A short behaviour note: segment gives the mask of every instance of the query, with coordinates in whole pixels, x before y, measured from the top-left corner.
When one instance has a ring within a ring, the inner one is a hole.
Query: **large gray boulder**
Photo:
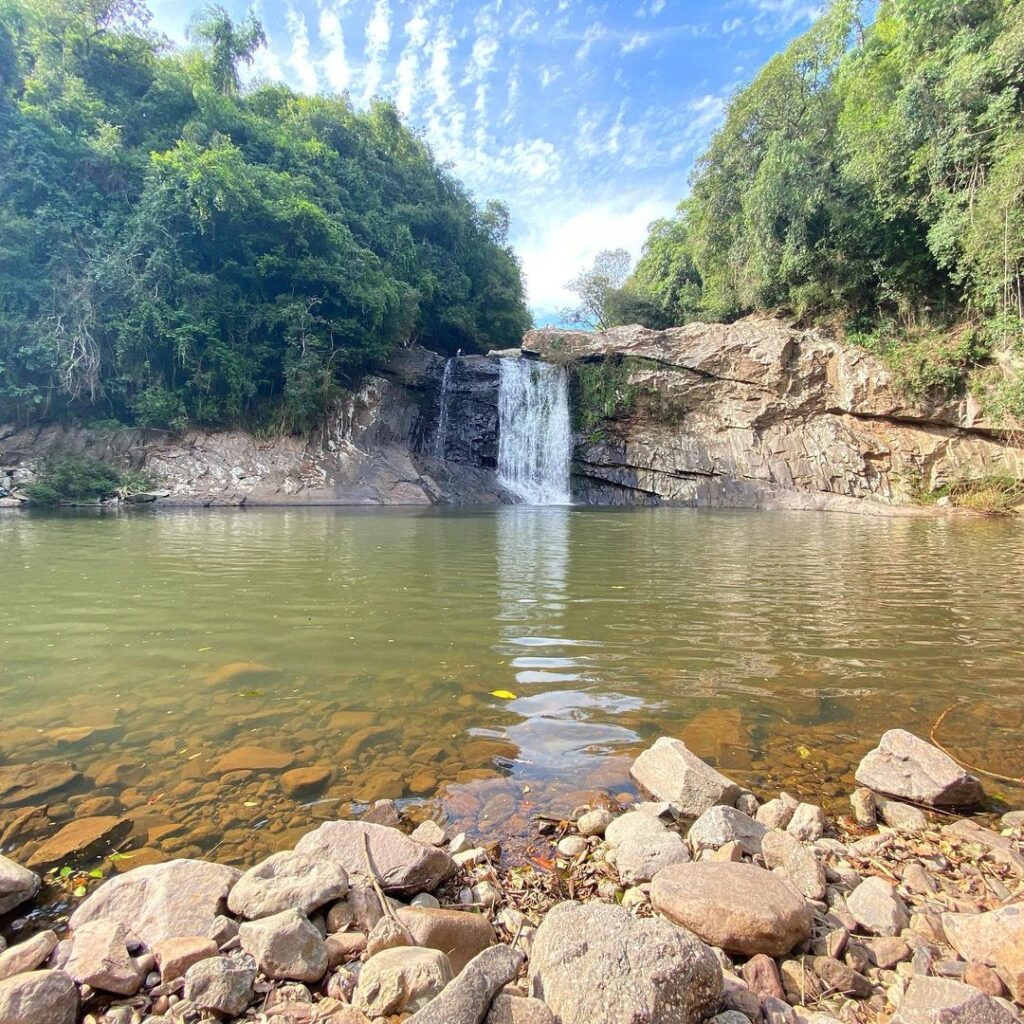
[[[1020,1018],[1003,1004],[970,985],[945,978],[914,976],[911,981],[893,1018],[893,1024],[1020,1024]]]
[[[749,863],[699,862],[669,866],[654,877],[651,890],[652,904],[666,917],[694,933],[706,942],[732,953],[751,956],[762,952],[773,957],[785,955],[811,935],[812,913],[804,900],[793,887],[771,872]]]
[[[899,935],[903,929],[908,927],[910,919],[906,907],[898,895],[894,886],[880,877],[868,876],[846,898],[847,907],[859,926],[871,934],[890,937]]]
[[[709,808],[719,804],[732,806],[741,794],[742,789],[691,752],[681,740],[662,736],[652,746],[637,757],[630,769],[630,775],[637,784],[656,799],[668,802],[677,815],[696,819]]]
[[[228,897],[228,906],[232,913],[248,919],[266,917],[294,908],[307,915],[320,907],[345,897],[348,891],[348,877],[343,867],[331,859],[317,858],[294,851],[283,851],[274,854],[244,873],[232,889]]]
[[[487,1015],[496,994],[506,985],[515,980],[524,957],[521,952],[504,945],[496,945],[481,952],[443,989],[439,995],[411,1017],[407,1024],[481,1024]]]
[[[432,891],[456,872],[456,866],[447,852],[432,846],[414,841],[395,828],[359,821],[338,820],[324,823],[317,829],[302,837],[295,847],[296,852],[317,859],[328,859],[342,867],[350,879],[367,884],[365,845],[368,841],[373,867],[384,890],[392,895],[413,895],[426,891]]]
[[[543,1001],[566,1024],[697,1024],[717,1010],[722,988],[721,969],[713,951],[695,937],[661,920],[634,918],[623,908],[608,904],[568,902],[551,909],[538,929],[530,955],[529,976],[531,995]]]
[[[75,1024],[78,1018],[79,1000],[78,990],[72,979],[64,972],[57,969],[19,974],[0,982],[0,1024]]]
[[[228,894],[241,874],[237,869],[202,861],[182,859],[137,868],[105,882],[80,905],[69,920],[72,931],[89,921],[107,919],[118,923],[150,947],[166,938],[208,934],[225,907]]]
[[[688,832],[687,837],[695,853],[705,849],[716,850],[731,842],[736,842],[747,855],[754,856],[761,853],[761,842],[767,831],[766,826],[733,807],[717,805],[703,812],[691,826]]]
[[[979,803],[984,797],[981,782],[935,746],[905,730],[893,729],[883,734],[877,747],[865,756],[856,770],[855,777],[858,783],[880,793],[936,807],[969,806]]]
[[[189,967],[185,975],[185,998],[199,1010],[234,1017],[244,1013],[253,995],[256,972],[255,963],[247,956],[236,957],[218,956],[200,961]]]
[[[139,989],[142,979],[138,969],[128,953],[126,942],[126,931],[122,925],[113,921],[97,920],[80,925],[74,934],[69,955],[63,969],[79,984],[86,984],[95,989],[127,996],[132,995]]]
[[[30,899],[39,891],[41,880],[38,875],[6,857],[0,855],[0,915],[4,914]]]
[[[239,930],[241,948],[254,959],[260,971],[271,979],[316,982],[323,978],[328,966],[328,955],[324,940],[317,928],[302,914],[295,910],[289,910],[242,924]]]

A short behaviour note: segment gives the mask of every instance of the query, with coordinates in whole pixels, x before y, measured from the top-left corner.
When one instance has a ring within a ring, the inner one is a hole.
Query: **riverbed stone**
[[[81,781],[81,773],[68,762],[38,762],[31,764],[17,764],[0,766],[0,807],[14,807],[45,803],[47,798]]]
[[[635,918],[620,907],[608,904],[568,902],[552,907],[537,930],[530,957],[529,974],[530,994],[541,1000],[566,1024],[698,1024],[717,1009],[722,989],[721,970],[713,951],[696,937],[661,920]]]
[[[877,820],[877,809],[875,796],[867,787],[859,787],[851,794],[850,801],[856,823],[863,827],[873,827]]]
[[[524,960],[524,954],[505,945],[496,945],[477,954],[438,996],[411,1017],[408,1024],[481,1024],[488,1012],[495,995],[506,985],[514,981]]]
[[[1016,1000],[1024,999],[1024,904],[1016,903],[979,914],[946,913],[942,915],[942,928],[949,943],[966,960],[975,961],[995,967]]]
[[[740,969],[742,977],[753,993],[762,1001],[770,997],[785,999],[785,993],[776,963],[771,957],[764,954],[755,954]]]
[[[703,940],[728,952],[746,955],[765,953],[771,956],[782,956],[810,936],[812,921],[810,909],[793,887],[770,871],[751,864],[738,863],[702,862],[674,865],[659,872],[652,881],[651,896],[654,907],[671,920],[693,932]]]
[[[501,993],[495,997],[483,1024],[557,1024],[556,1019],[545,1003],[538,999]]]
[[[385,892],[397,895],[412,895],[424,891],[432,891],[455,873],[456,867],[450,855],[442,849],[414,841],[395,828],[359,821],[340,820],[327,822],[301,838],[295,848],[296,852],[317,859],[329,859],[343,868],[351,879],[367,885],[365,844],[368,843],[373,867]]]
[[[947,978],[914,976],[911,980],[893,1018],[893,1024],[1019,1024],[1019,1017],[1000,1002],[969,985]]]
[[[8,858],[0,854],[0,916],[34,897],[41,887],[41,879],[36,873]]]
[[[786,827],[786,831],[802,842],[813,842],[821,838],[824,832],[825,824],[825,817],[823,809],[819,806],[807,803],[800,803],[796,807],[790,820]]]
[[[185,999],[199,1010],[214,1013],[228,1017],[234,1017],[243,1014],[253,996],[256,968],[255,962],[249,956],[217,956],[204,959],[190,966],[185,975]]]
[[[667,831],[666,823],[658,817],[639,811],[629,811],[617,817],[605,826],[604,839],[608,846],[614,848],[627,841],[637,840],[662,835]]]
[[[879,936],[896,936],[905,928],[909,926],[910,920],[905,906],[897,894],[894,886],[879,877],[871,876],[863,880],[846,898],[847,907],[858,925],[870,933]]]
[[[410,840],[432,846],[439,847],[446,841],[446,832],[435,820],[427,818],[410,835]]]
[[[36,849],[27,862],[28,868],[45,868],[79,862],[99,857],[107,853],[128,836],[132,828],[132,822],[128,819],[116,816],[81,817],[70,822],[45,841]]]
[[[759,807],[754,819],[769,829],[785,829],[792,817],[796,806],[783,798],[775,798],[766,802]]]
[[[296,768],[285,772],[280,779],[281,788],[286,795],[294,799],[302,799],[317,795],[330,783],[333,777],[333,772],[330,768],[323,766],[308,766]]]
[[[255,745],[244,745],[227,752],[219,757],[211,767],[211,774],[222,775],[235,771],[281,772],[291,767],[295,760],[294,755]]]
[[[683,741],[669,737],[660,737],[653,745],[638,756],[630,768],[630,775],[637,784],[656,799],[668,802],[677,815],[695,818],[714,805],[721,804],[732,806],[743,791],[738,785],[717,771],[690,751]]]
[[[858,783],[885,795],[937,807],[970,806],[979,803],[984,795],[980,780],[963,769],[950,757],[938,748],[906,730],[892,729],[882,735],[878,747],[866,754],[854,774]]]
[[[98,919],[81,925],[73,935],[69,954],[62,967],[76,982],[104,991],[126,996],[134,994],[138,989],[142,980],[140,972],[128,953],[126,929],[115,921]]]
[[[7,1024],[74,1024],[78,1019],[79,995],[76,985],[68,974],[60,970],[45,970],[19,974],[0,982],[0,1023]]]
[[[166,938],[209,934],[217,917],[223,913],[228,894],[240,875],[238,869],[204,861],[180,859],[137,868],[102,883],[72,914],[70,924],[73,931],[89,921],[103,918],[117,921],[149,947]]]
[[[731,842],[737,843],[744,853],[753,856],[761,853],[761,842],[767,830],[764,825],[733,807],[720,805],[709,808],[694,821],[686,835],[695,853],[705,849],[716,850]]]
[[[604,836],[607,827],[614,819],[612,812],[604,808],[595,808],[584,813],[576,820],[576,826],[579,834],[586,837],[597,836]]]
[[[680,834],[664,830],[661,834],[632,838],[614,848],[614,863],[621,882],[627,886],[634,886],[650,881],[659,871],[671,865],[691,861],[691,854]]]
[[[878,815],[887,826],[904,832],[918,832],[927,827],[928,821],[926,814],[920,809],[911,805],[879,796],[876,801]]]
[[[323,937],[314,925],[298,910],[288,910],[277,914],[241,924],[239,938],[242,949],[255,960],[260,971],[272,979],[314,982],[321,980],[327,969],[328,957]]]
[[[179,937],[166,939],[155,945],[153,951],[160,972],[162,984],[167,984],[185,976],[188,969],[194,964],[218,954],[218,946],[214,940],[208,937],[194,936],[192,937]]]
[[[367,955],[371,957],[386,949],[404,946],[412,946],[416,944],[408,929],[398,921],[388,916],[384,916],[377,923],[368,935],[366,943]]]
[[[368,959],[362,967],[352,1002],[354,1007],[372,1018],[419,1011],[440,994],[454,976],[450,962],[443,952],[432,949],[413,947],[387,949]]]
[[[45,930],[7,949],[0,954],[0,981],[18,974],[35,970],[47,959],[59,943],[56,935],[52,930]]]
[[[408,930],[417,946],[440,950],[448,956],[453,972],[458,975],[468,962],[484,950],[497,942],[497,936],[490,922],[482,915],[463,911],[420,907],[401,907],[396,911],[399,922]]]
[[[327,904],[344,898],[348,891],[348,877],[343,867],[334,860],[311,856],[294,851],[282,851],[272,855],[243,874],[232,889],[228,897],[228,906],[232,913],[248,919],[266,917],[294,908],[307,915]]]
[[[797,838],[788,832],[773,830],[766,833],[761,842],[761,849],[766,868],[777,872],[790,881],[805,897],[815,900],[823,900],[826,890],[826,878],[824,866]]]

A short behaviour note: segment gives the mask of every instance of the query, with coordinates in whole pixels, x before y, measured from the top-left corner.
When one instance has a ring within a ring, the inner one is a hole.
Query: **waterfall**
[[[505,358],[500,361],[498,481],[524,503],[542,505],[570,504],[570,469],[572,442],[569,412],[567,374],[563,367],[521,358]]]
[[[446,447],[449,413],[449,393],[452,370],[454,359],[449,357],[445,362],[439,399],[439,409],[438,424],[434,441],[434,456],[439,459],[444,459]]]

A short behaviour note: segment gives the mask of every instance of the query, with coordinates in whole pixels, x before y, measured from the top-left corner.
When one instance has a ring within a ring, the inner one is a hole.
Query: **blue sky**
[[[819,13],[821,4],[808,0],[637,0],[630,2],[587,2],[583,0],[493,0],[480,4],[440,0],[259,0],[253,7],[265,25],[269,42],[248,75],[284,81],[303,91],[348,92],[360,108],[376,94],[393,98],[411,125],[422,128],[439,158],[450,162],[480,201],[495,197],[508,202],[512,216],[512,240],[523,262],[530,304],[540,319],[572,301],[564,283],[604,248],[623,247],[638,255],[649,221],[668,214],[685,192],[689,168],[722,118],[728,97]],[[154,26],[181,41],[191,6],[174,0],[153,0]],[[238,17],[251,5],[243,0],[227,0],[225,6]]]

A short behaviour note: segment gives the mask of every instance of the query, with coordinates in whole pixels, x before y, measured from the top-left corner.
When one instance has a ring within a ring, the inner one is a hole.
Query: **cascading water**
[[[439,401],[439,411],[438,424],[434,442],[434,456],[439,459],[445,459],[449,413],[449,391],[454,359],[448,358],[445,363],[443,373]]]
[[[572,440],[569,411],[567,374],[564,368],[546,363],[519,358],[507,358],[500,361],[498,481],[524,503],[542,505],[571,504],[570,471]]]

